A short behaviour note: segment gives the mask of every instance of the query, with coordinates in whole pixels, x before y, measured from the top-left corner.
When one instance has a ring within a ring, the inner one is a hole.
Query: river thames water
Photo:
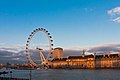
[[[120,69],[102,69],[94,70],[84,69],[68,70],[61,69],[59,70],[54,69],[50,70],[32,70],[31,72],[31,76],[32,74],[31,80],[120,80]],[[30,70],[0,70],[0,72],[3,71],[9,71],[7,72],[11,71],[13,72],[12,75],[12,77],[19,78],[25,78],[29,79],[30,77]],[[9,77],[10,77],[10,74],[7,74],[4,76]],[[2,74],[1,76],[3,76]]]

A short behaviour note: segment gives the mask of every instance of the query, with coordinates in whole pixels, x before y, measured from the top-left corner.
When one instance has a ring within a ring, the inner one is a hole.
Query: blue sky
[[[18,45],[25,45],[26,43],[27,38],[31,31],[39,27],[42,27],[48,30],[51,34],[53,38],[54,42],[54,47],[58,47],[59,46],[65,48],[77,48],[81,47],[99,45],[103,44],[116,43],[120,43],[120,36],[119,38],[120,32],[120,17],[119,19],[120,14],[119,10],[120,4],[120,0],[0,0],[0,47],[5,47],[13,45],[13,46]],[[117,12],[113,10],[117,8]]]

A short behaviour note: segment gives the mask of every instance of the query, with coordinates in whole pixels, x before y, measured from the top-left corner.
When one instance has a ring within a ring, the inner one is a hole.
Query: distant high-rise
[[[63,49],[61,48],[55,48],[53,52],[53,57],[54,59],[59,58],[57,59],[63,58]]]

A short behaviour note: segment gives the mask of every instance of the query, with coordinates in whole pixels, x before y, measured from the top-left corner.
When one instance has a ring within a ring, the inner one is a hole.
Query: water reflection
[[[120,69],[101,69],[95,70],[83,69],[77,70],[77,69],[75,70],[32,70],[32,80],[120,80]],[[29,74],[30,71],[28,70],[12,70],[13,72],[13,77],[22,78],[29,78],[30,75]],[[5,75],[8,76],[9,78],[9,75]],[[2,71],[1,69],[0,71]]]

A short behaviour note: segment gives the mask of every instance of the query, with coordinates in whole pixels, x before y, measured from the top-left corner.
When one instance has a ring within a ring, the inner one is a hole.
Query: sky
[[[120,52],[120,36],[119,38],[120,32],[120,0],[0,0],[0,63],[13,62],[22,62],[22,61],[26,62],[25,49],[25,44],[27,43],[27,39],[30,34],[34,29],[39,28],[44,28],[50,32],[53,40],[54,42],[54,48],[58,47],[62,47],[64,50],[64,57],[71,55],[79,55],[81,54],[81,50],[85,49],[86,51],[91,53],[96,52],[102,53],[105,52]],[[37,45],[41,45],[42,47],[46,47],[47,42],[48,43],[47,39],[45,35],[41,33],[37,34],[32,38],[31,45],[32,47],[34,47]],[[35,59],[37,54],[35,54],[31,55],[32,55]],[[33,46],[32,45],[33,43],[35,45]],[[32,52],[34,53],[34,51],[30,51]]]
[[[86,47],[100,45],[115,43],[120,43],[120,36],[119,38],[120,30],[120,4],[120,0],[0,0],[0,46],[1,48],[6,47],[20,47],[25,45],[28,37],[31,32],[32,31],[37,28],[42,28],[40,27],[47,29],[51,34],[53,38],[54,42],[54,47],[61,47],[65,49],[79,49],[82,47]]]

